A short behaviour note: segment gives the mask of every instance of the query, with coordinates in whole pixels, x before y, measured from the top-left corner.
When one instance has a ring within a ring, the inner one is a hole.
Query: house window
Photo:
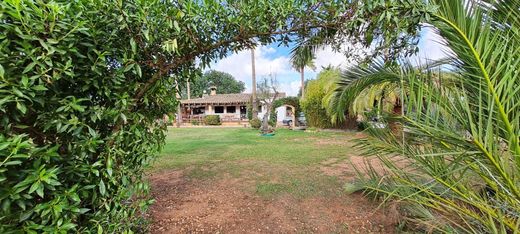
[[[235,113],[236,111],[236,106],[227,106],[226,109],[227,113]]]
[[[258,105],[257,110],[258,112],[262,112],[262,105]]]
[[[224,113],[224,107],[222,106],[216,106],[215,109],[215,113]]]
[[[205,109],[203,108],[205,107],[200,107],[198,108],[194,108],[193,110],[193,114],[197,115],[200,114],[204,114]]]

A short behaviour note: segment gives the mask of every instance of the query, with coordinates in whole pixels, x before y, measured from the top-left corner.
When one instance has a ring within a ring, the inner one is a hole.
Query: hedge
[[[207,125],[221,125],[221,123],[220,116],[218,115],[206,115],[204,118],[204,123]]]

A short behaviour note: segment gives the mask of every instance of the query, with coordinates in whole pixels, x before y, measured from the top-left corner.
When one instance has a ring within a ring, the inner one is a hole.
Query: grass
[[[159,156],[152,166],[151,172],[159,172],[165,170],[185,170],[185,174],[189,179],[204,180],[210,180],[225,177],[242,178],[251,184],[250,188],[260,196],[269,197],[287,194],[300,198],[312,196],[325,196],[334,195],[341,192],[344,181],[332,176],[325,175],[319,170],[326,160],[333,158],[346,159],[355,152],[350,146],[354,134],[342,132],[312,132],[294,131],[283,129],[277,131],[275,137],[261,137],[256,130],[244,128],[171,128],[168,133],[166,144]]]

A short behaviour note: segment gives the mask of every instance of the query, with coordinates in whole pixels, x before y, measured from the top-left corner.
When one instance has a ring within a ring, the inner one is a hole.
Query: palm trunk
[[[190,100],[191,98],[191,97],[190,82],[188,78],[187,81],[187,99]]]
[[[300,75],[301,73],[301,97],[303,100],[304,96],[304,67],[302,67],[301,70]]]
[[[256,79],[255,64],[255,60],[254,49],[252,49],[251,52],[252,71],[252,109],[251,107],[252,113],[252,119],[257,118],[258,114],[257,106],[256,87]]]

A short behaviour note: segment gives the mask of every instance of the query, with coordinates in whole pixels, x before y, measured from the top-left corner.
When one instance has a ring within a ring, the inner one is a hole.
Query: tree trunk
[[[271,101],[266,102],[266,112],[263,117],[261,129],[262,133],[266,133],[269,132],[269,120],[272,110],[272,106],[275,100],[277,99],[278,93],[276,90],[273,97]]]
[[[301,72],[301,97],[303,100],[304,96],[304,67],[302,67],[301,70],[300,74]]]
[[[258,111],[256,91],[256,79],[255,64],[255,60],[254,49],[251,49],[251,53],[252,71],[252,109],[251,107],[252,113],[252,117],[253,119],[258,117]]]
[[[189,79],[187,79],[187,99],[190,100],[191,98],[190,83]]]

